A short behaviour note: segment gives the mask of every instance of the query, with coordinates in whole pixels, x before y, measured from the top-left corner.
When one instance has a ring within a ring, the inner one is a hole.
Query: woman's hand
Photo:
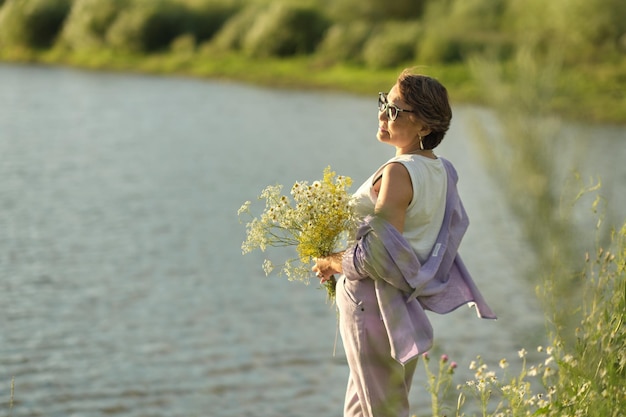
[[[331,278],[331,276],[338,273],[342,273],[342,262],[343,252],[337,252],[339,253],[334,253],[326,257],[315,258],[314,260],[315,264],[312,268],[312,270],[320,280],[321,283],[324,283]]]

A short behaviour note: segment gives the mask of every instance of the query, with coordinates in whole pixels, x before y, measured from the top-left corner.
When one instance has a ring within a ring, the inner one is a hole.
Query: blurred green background
[[[487,104],[483,74],[486,61],[502,81],[512,83],[520,78],[520,55],[551,75],[550,90],[545,93],[545,110],[587,121],[626,122],[626,3],[622,0],[525,0],[398,0],[391,2],[370,0],[0,0],[0,61],[39,62],[86,67],[182,74],[206,77],[222,77],[249,82],[306,88],[330,88],[362,93],[388,89],[399,69],[408,66],[438,78],[449,87],[453,100]]]

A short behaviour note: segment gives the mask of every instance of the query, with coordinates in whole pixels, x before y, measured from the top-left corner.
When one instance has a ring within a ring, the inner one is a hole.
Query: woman
[[[350,372],[344,407],[344,417],[409,417],[408,396],[418,356],[432,346],[433,332],[424,309],[443,314],[469,303],[475,303],[479,317],[495,318],[472,281],[457,252],[462,237],[469,223],[456,189],[457,174],[451,164],[434,153],[449,127],[452,116],[446,89],[433,78],[414,74],[404,70],[388,94],[379,93],[379,125],[377,140],[395,147],[395,155],[372,175],[355,193],[357,210],[363,221],[357,233],[355,245],[340,253],[317,259],[313,270],[323,283],[334,274],[343,274],[337,283],[336,300],[340,315],[340,330]]]

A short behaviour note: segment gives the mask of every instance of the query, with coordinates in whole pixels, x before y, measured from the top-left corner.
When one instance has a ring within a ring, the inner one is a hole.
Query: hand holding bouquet
[[[314,258],[327,256],[338,250],[337,246],[353,237],[356,224],[352,196],[347,192],[352,182],[349,177],[337,176],[328,166],[324,171],[323,179],[310,184],[306,181],[296,182],[291,189],[290,197],[281,194],[283,186],[279,185],[265,187],[258,200],[265,200],[265,210],[256,218],[250,210],[252,202],[246,201],[238,211],[239,216],[246,214],[253,219],[246,225],[247,238],[242,245],[242,250],[245,255],[255,249],[259,249],[264,252],[269,247],[278,247],[295,246],[298,258],[289,259],[281,265],[274,265],[268,258],[262,263],[266,276],[278,267],[278,275],[284,274],[291,280],[298,280],[308,283],[311,272],[311,265]],[[334,300],[335,282],[333,278],[324,283],[330,300]]]

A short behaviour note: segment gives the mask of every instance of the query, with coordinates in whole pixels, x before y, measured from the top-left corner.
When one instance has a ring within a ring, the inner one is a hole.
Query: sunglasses
[[[388,119],[392,121],[396,120],[400,112],[414,113],[414,111],[401,109],[394,105],[389,103],[387,98],[387,94],[379,91],[378,102],[378,106],[379,112],[386,112]]]

